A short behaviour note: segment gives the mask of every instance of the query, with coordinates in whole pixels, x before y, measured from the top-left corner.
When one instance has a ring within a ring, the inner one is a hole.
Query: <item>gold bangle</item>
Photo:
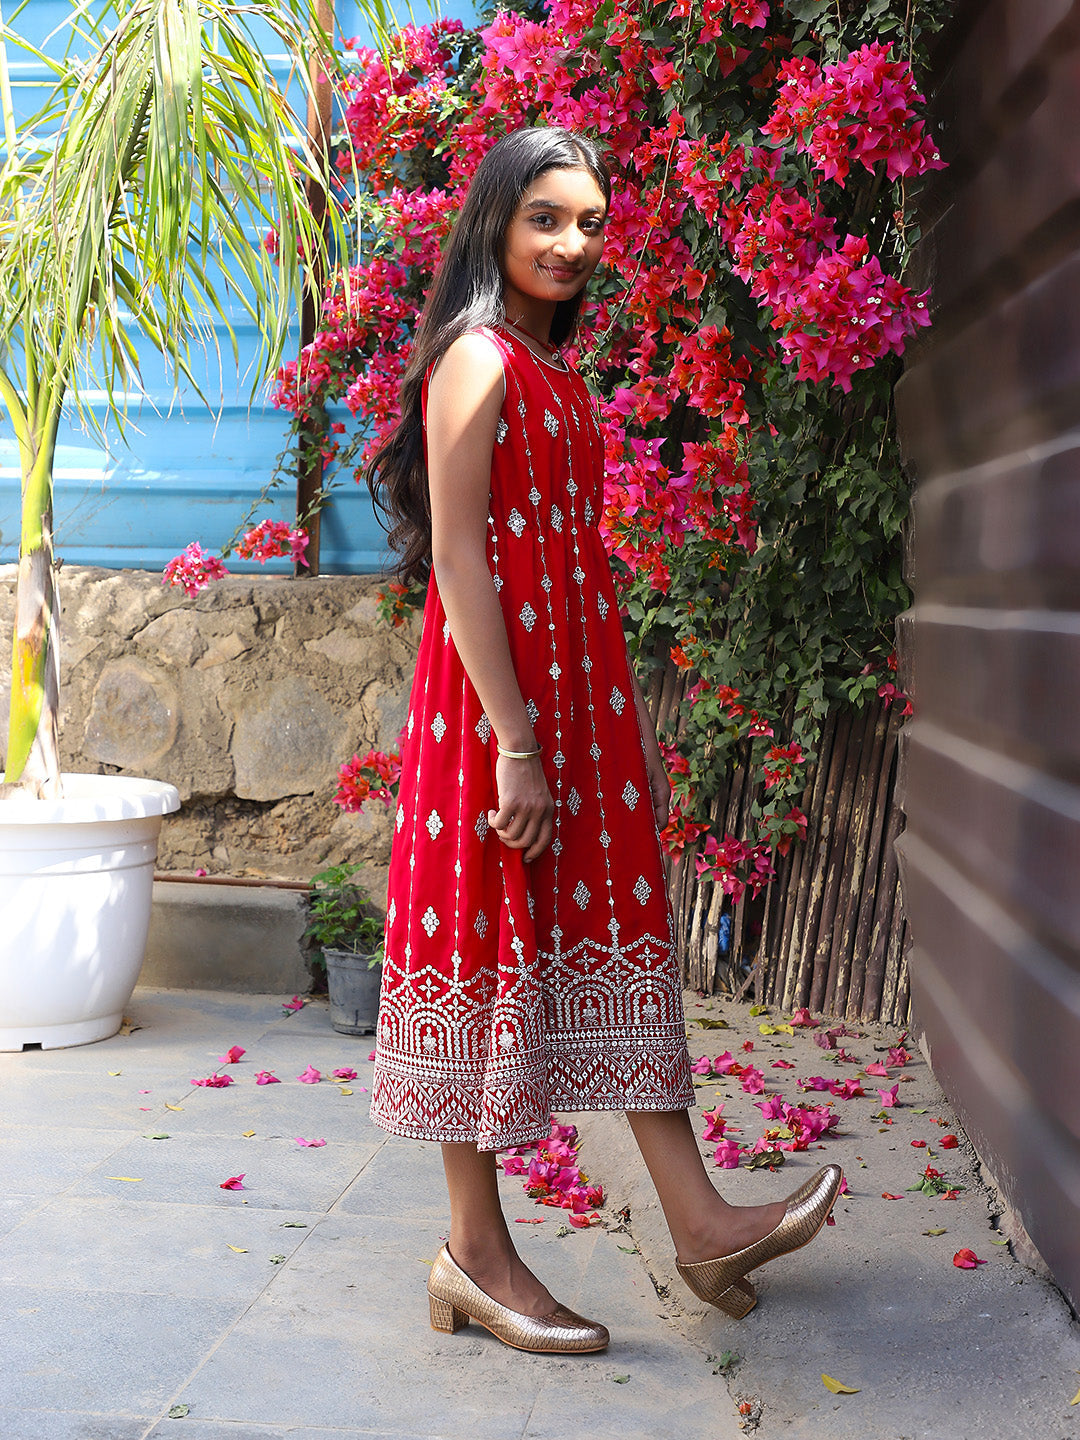
[[[497,744],[497,750],[499,755],[506,758],[519,759],[528,759],[538,757],[542,752],[542,746],[530,751],[517,751],[506,749]]]

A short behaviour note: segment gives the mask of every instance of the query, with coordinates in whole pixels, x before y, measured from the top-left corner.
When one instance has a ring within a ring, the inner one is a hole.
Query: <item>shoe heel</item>
[[[454,1306],[451,1302],[439,1298],[429,1293],[430,1324],[433,1330],[443,1333],[453,1334],[468,1324],[469,1318],[468,1314]]]
[[[756,1291],[752,1285],[744,1281],[743,1283],[735,1283],[710,1302],[732,1318],[741,1319],[755,1306],[757,1299]]]

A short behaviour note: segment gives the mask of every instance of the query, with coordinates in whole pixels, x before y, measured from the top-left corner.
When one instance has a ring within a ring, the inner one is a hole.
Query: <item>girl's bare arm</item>
[[[432,562],[441,597],[458,653],[501,747],[521,752],[536,749],[536,743],[510,653],[503,616],[486,559],[486,538],[492,456],[504,385],[500,356],[492,344],[479,335],[465,335],[454,343],[439,362],[430,380],[427,411],[428,472],[432,517]],[[495,767],[499,809],[489,814],[489,821],[505,845],[526,851],[525,860],[532,860],[551,843],[553,803],[539,760],[516,760],[500,756]]]

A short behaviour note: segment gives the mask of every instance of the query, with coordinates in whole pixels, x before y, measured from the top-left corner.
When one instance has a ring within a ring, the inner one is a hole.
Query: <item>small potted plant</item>
[[[364,887],[353,878],[360,865],[346,863],[325,869],[312,878],[309,901],[310,923],[304,937],[313,941],[320,950],[326,966],[332,1027],[340,1033],[357,1035],[374,1032],[377,1019],[383,955],[384,921],[372,910],[372,903]]]

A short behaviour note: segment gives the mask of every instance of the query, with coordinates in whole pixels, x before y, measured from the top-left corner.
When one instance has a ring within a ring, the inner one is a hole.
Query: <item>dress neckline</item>
[[[540,355],[519,336],[502,324],[499,329],[507,339],[517,342],[537,362],[561,374],[570,374],[570,367],[564,362],[556,364]]]

